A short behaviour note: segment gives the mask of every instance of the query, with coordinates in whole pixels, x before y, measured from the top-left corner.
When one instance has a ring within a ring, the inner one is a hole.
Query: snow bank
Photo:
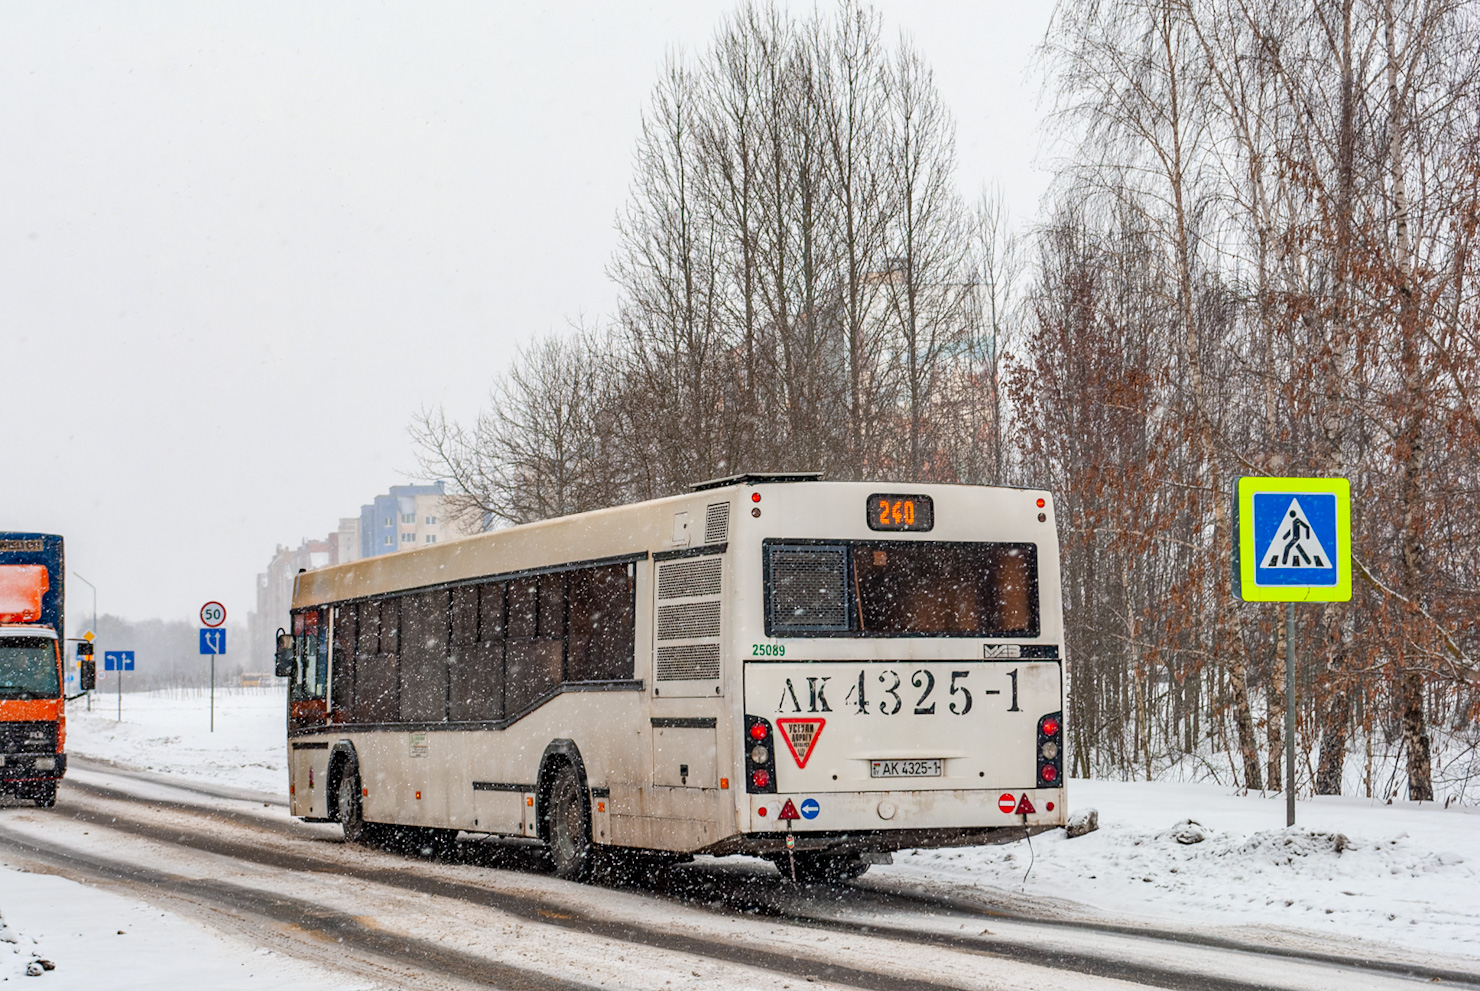
[[[1238,796],[1221,786],[1178,783],[1119,783],[1075,780],[1068,787],[1073,807],[1098,807],[1100,830],[1072,840],[1059,831],[1008,846],[913,852],[897,857],[895,866],[878,870],[878,877],[951,886],[959,892],[1010,892],[1025,909],[1071,902],[1070,910],[1126,923],[1134,920],[1207,930],[1229,927],[1255,928],[1261,938],[1302,941],[1303,933],[1330,950],[1332,937],[1367,946],[1375,942],[1427,952],[1480,958],[1480,809],[1409,803],[1386,805],[1364,799],[1322,798],[1297,802],[1297,828],[1285,829],[1283,797]]]

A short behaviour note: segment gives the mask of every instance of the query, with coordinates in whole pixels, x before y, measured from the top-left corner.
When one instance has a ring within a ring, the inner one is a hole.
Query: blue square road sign
[[[199,654],[204,655],[224,655],[226,651],[226,630],[222,628],[201,628],[199,632]]]
[[[105,651],[104,656],[104,671],[133,671],[135,666],[134,651]]]

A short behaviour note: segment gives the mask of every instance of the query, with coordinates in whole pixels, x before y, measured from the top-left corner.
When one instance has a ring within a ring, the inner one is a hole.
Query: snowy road
[[[533,872],[529,849],[510,844],[463,843],[454,857],[437,863],[344,845],[337,827],[297,823],[274,796],[174,782],[78,760],[57,809],[0,809],[0,854],[6,863],[99,885],[310,965],[342,972],[345,987],[662,988],[1006,988],[1367,989],[1412,988],[1414,978],[1480,986],[1480,974],[1387,959],[1359,966],[1304,951],[1251,952],[1215,939],[1021,917],[871,885],[803,890],[779,884],[770,869],[742,861],[702,862],[673,870],[661,890],[634,884],[573,885]]]

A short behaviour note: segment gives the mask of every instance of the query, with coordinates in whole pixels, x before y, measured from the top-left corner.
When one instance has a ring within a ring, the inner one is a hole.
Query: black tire
[[[356,758],[350,757],[341,768],[336,787],[336,815],[342,826],[345,842],[353,844],[369,844],[373,839],[371,825],[363,820],[362,789]]]
[[[552,875],[563,879],[577,881],[586,879],[590,874],[594,857],[592,846],[588,801],[576,769],[566,762],[557,771],[548,791],[545,845]]]
[[[37,807],[48,808],[54,807],[56,803],[57,787],[56,783],[53,782],[49,784],[41,786],[39,793],[33,799],[34,803]]]
[[[798,883],[810,884],[817,883],[846,883],[866,873],[871,865],[855,856],[814,851],[795,851],[793,855],[795,862],[795,878]],[[771,857],[783,879],[792,880],[792,863],[787,853],[783,852]]]

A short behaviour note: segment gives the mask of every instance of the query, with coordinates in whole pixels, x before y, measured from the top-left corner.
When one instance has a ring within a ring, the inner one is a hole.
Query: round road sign
[[[1017,807],[1017,800],[1011,793],[1002,793],[999,797],[999,810],[1005,814],[1013,814]]]
[[[201,621],[205,626],[214,628],[222,626],[226,619],[226,609],[220,602],[210,601],[201,607],[200,614]]]

